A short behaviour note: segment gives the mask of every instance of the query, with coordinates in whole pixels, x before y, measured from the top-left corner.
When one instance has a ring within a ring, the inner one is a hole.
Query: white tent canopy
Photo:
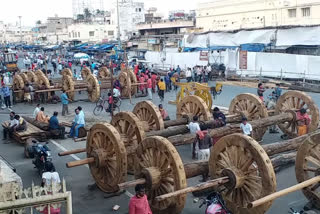
[[[74,54],[74,58],[76,59],[80,59],[84,60],[85,59],[89,59],[90,58],[88,54],[82,53],[76,53],[78,54]]]
[[[297,28],[285,29],[278,30],[277,35],[277,39],[276,46],[283,46],[304,45],[320,45],[320,27],[318,26],[316,27],[301,27]]]

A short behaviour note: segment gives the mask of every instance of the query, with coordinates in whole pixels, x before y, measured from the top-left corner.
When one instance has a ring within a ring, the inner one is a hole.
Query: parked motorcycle
[[[201,205],[198,207],[200,208],[204,205],[208,206],[207,207],[205,211],[205,214],[232,214],[226,207],[224,200],[220,193],[216,192],[212,192],[206,198],[202,198],[198,201],[202,201]],[[197,202],[196,200],[195,202]]]
[[[45,163],[48,162],[52,162],[52,157],[50,151],[50,149],[46,146],[48,145],[44,145],[35,142],[33,146],[32,145],[33,151],[33,152],[35,159],[32,161],[35,166],[35,167],[38,171],[39,175],[42,176],[42,173],[45,172]]]

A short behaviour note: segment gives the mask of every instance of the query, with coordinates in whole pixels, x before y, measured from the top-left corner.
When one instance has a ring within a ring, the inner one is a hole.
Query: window
[[[295,18],[296,16],[296,9],[288,9],[288,17],[291,18]]]
[[[309,17],[310,15],[310,7],[306,7],[308,8],[303,8],[301,9],[302,13],[302,16],[305,17]]]
[[[114,34],[114,31],[108,31],[108,35],[111,36],[115,35]]]
[[[89,31],[89,36],[92,37],[94,36],[94,31]]]
[[[80,37],[80,32],[78,32],[78,37]]]

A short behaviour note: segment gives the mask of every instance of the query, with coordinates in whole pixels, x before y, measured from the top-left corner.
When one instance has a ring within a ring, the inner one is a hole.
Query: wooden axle
[[[88,158],[80,160],[69,162],[66,164],[67,168],[70,168],[84,165],[88,164],[93,163],[95,162],[95,158],[91,157],[89,158]]]
[[[320,180],[320,176],[315,176],[317,177],[314,177],[301,183],[297,184],[293,186],[282,190],[269,195],[265,197],[259,199],[248,204],[248,208],[250,209],[272,201],[280,197],[288,194],[305,188],[317,183],[319,184]]]
[[[68,155],[81,153],[86,152],[86,148],[80,148],[82,149],[69,150],[71,151],[61,152],[57,154],[60,156],[64,156]]]

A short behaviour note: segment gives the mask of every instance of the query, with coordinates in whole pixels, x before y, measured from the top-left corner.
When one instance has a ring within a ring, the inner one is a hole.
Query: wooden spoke
[[[25,85],[23,79],[19,74],[15,74],[13,78],[13,89],[16,90],[23,90],[23,89]],[[15,95],[19,100],[23,100],[24,98],[24,92],[22,91],[15,94],[17,95]]]
[[[148,101],[143,101],[136,104],[133,110],[133,113],[147,126],[144,126],[144,130],[146,131],[155,130],[159,130],[164,129],[164,124],[163,119],[159,110],[157,106],[155,106],[152,102]]]
[[[72,77],[73,76],[66,75],[64,77],[63,75],[62,82],[63,91],[64,89],[67,93],[69,99],[74,100],[75,93],[74,92],[74,83]]]
[[[70,76],[72,79],[73,76],[72,71],[68,68],[66,68],[62,70],[61,75],[64,76]]]
[[[320,158],[318,153],[320,146],[320,134],[316,133],[307,138],[299,148],[296,158],[296,163],[295,168],[297,181],[300,183],[310,179],[319,175],[320,171]],[[316,184],[312,186],[301,190],[308,199],[313,202],[313,204],[320,208],[320,193],[319,186],[320,185]]]
[[[192,95],[186,97],[181,101],[177,104],[177,117],[178,119],[184,117],[182,116],[186,115],[192,118],[192,117],[196,115],[198,116],[200,120],[206,121],[211,119],[213,117],[212,116],[207,106],[203,100],[200,97]]]
[[[286,111],[287,110],[293,110],[297,111],[301,109],[301,108],[305,108],[307,110],[307,114],[309,115],[311,119],[311,123],[308,128],[309,133],[316,130],[318,128],[319,120],[319,110],[317,106],[313,101],[311,97],[306,94],[306,93],[298,91],[288,91],[279,98],[277,102],[276,109],[276,114],[279,114]],[[293,138],[297,137],[298,129],[297,131],[296,122],[294,121],[290,123],[278,124],[279,128],[286,134]]]
[[[147,193],[151,208],[156,213],[160,212],[163,213],[177,214],[181,213],[185,203],[186,197],[185,195],[180,195],[176,197],[161,201],[156,201],[155,197],[187,187],[186,178],[182,161],[174,146],[166,139],[162,137],[157,136],[155,137],[148,137],[140,143],[136,151],[135,172],[136,178],[144,178],[152,182],[147,187]],[[159,171],[160,175],[151,180],[145,170],[149,172],[154,176],[156,175],[152,171]]]
[[[259,97],[253,94],[245,93],[237,96],[233,99],[229,107],[229,113],[232,114],[241,114],[245,116],[249,120],[257,120],[268,117],[268,113],[266,108],[264,104]],[[255,139],[260,141],[268,127],[267,127],[262,128],[253,130],[253,136]]]
[[[114,192],[118,190],[117,184],[125,181],[127,172],[127,161],[126,152],[124,144],[121,139],[119,134],[115,128],[111,125],[106,123],[98,123],[91,127],[89,134],[87,138],[87,157],[95,157],[95,162],[89,165],[92,175],[95,180],[97,185],[102,191],[107,192]]]
[[[24,83],[28,83],[29,82],[28,77],[26,73],[20,73],[19,75],[21,76],[24,82]]]
[[[100,68],[98,74],[100,79],[101,78],[102,79],[111,77],[111,74],[108,68],[104,66],[105,67],[102,67]]]
[[[82,78],[85,79],[86,79],[88,75],[92,74],[89,68],[86,67],[82,69],[81,74]]]
[[[207,90],[196,90],[194,94],[194,95],[199,97],[205,102],[209,109],[213,108],[212,107],[212,103],[213,103],[212,97],[209,91]]]
[[[225,176],[224,172],[226,169],[233,172],[238,179],[238,183],[232,180],[224,186],[228,189],[223,194],[227,204],[231,212],[243,214],[263,213],[260,211],[266,211],[271,205],[271,203],[266,204],[252,210],[246,208],[249,202],[260,198],[276,191],[276,180],[273,168],[270,159],[263,149],[256,141],[249,137],[239,134],[233,134],[221,138],[214,146],[211,150],[211,153],[209,161],[209,171],[212,179]],[[242,102],[241,108],[248,102]]]
[[[31,83],[37,83],[38,82],[38,78],[36,74],[35,73],[31,71],[27,71],[26,73],[28,78],[28,81]]]
[[[88,83],[88,96],[90,101],[93,102],[97,102],[99,100],[100,96],[100,86],[98,81],[96,77],[90,73],[86,78],[86,82]]]

